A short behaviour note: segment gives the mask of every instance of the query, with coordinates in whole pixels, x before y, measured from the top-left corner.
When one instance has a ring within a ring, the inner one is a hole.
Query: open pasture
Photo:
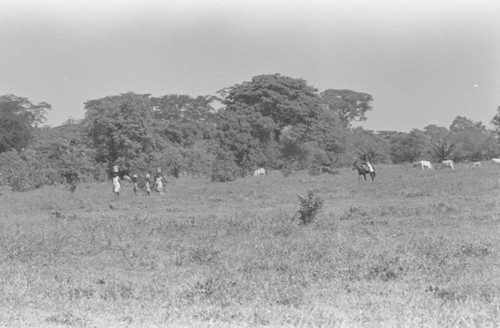
[[[243,327],[247,326],[295,327],[496,327],[500,321],[500,168],[490,165],[475,169],[458,164],[455,170],[418,170],[403,166],[377,166],[376,182],[357,182],[357,172],[342,168],[337,175],[311,176],[301,171],[285,178],[278,172],[222,184],[187,177],[167,182],[165,195],[134,196],[131,185],[126,186],[118,199],[113,196],[110,184],[80,184],[73,195],[61,185],[23,193],[3,193],[0,197],[0,327]],[[315,222],[305,227],[291,220],[299,208],[298,195],[304,195],[313,188],[325,203]]]

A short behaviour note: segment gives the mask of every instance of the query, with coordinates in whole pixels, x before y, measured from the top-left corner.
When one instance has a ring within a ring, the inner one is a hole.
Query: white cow
[[[266,175],[266,171],[265,169],[261,167],[262,168],[257,168],[259,169],[255,170],[253,175],[254,177]]]
[[[492,158],[493,163],[500,164],[500,158]]]
[[[419,161],[412,164],[412,167],[420,167],[420,169],[432,169],[432,165],[431,165],[430,161],[425,161],[421,160],[423,161]]]
[[[441,164],[441,168],[449,168],[454,169],[454,162],[451,160],[443,160]]]
[[[479,162],[474,162],[473,165],[474,168],[478,168],[481,167],[481,162],[477,161]]]

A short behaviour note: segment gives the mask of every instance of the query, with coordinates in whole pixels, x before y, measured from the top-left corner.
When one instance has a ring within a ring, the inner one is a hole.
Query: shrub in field
[[[227,182],[236,180],[239,175],[239,169],[235,163],[230,161],[221,161],[217,160],[213,168],[211,175],[211,181],[216,182]]]
[[[323,200],[317,196],[314,190],[309,190],[306,198],[298,195],[300,203],[299,218],[302,224],[307,224],[311,223],[315,220],[316,216],[320,211],[323,204]]]

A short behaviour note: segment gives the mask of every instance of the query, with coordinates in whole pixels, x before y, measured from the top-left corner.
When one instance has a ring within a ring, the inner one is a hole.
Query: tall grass
[[[497,168],[485,166],[479,170],[466,169],[423,171],[397,166],[378,166],[376,183],[358,182],[356,174],[349,170],[339,170],[339,175],[310,176],[303,172],[284,177],[278,171],[264,177],[242,179],[227,183],[214,183],[201,179],[183,178],[167,182],[165,195],[133,196],[132,187],[127,185],[119,198],[113,195],[109,184],[81,184],[73,195],[60,185],[23,193],[3,193],[0,207],[0,325],[11,327],[55,326],[100,327],[160,327],[169,326],[204,327],[278,326],[377,327],[461,327],[494,326],[500,322],[499,197]],[[314,189],[324,203],[313,223],[303,226],[292,220],[301,206],[297,196]]]

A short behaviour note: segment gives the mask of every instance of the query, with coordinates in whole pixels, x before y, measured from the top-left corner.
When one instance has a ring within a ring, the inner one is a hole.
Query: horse
[[[373,167],[368,162],[356,161],[353,164],[352,169],[358,171],[358,183],[361,178],[361,176],[363,176],[365,181],[367,181],[366,176],[366,174],[369,174],[372,179],[372,183],[374,181],[376,174],[376,173]]]

